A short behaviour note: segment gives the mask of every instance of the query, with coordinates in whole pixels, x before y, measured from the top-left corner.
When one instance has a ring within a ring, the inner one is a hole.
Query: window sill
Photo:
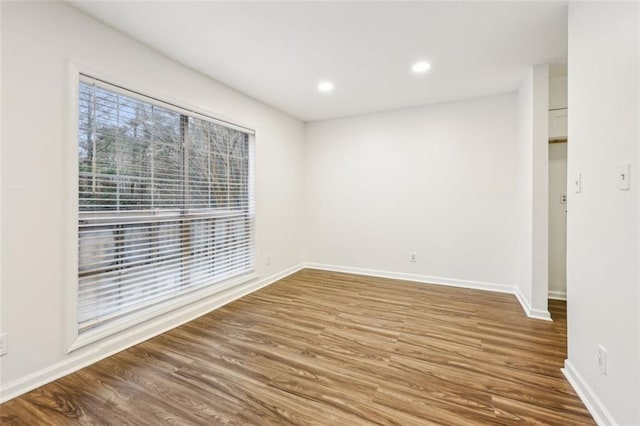
[[[84,332],[76,337],[74,341],[70,343],[67,349],[67,354],[71,352],[109,337],[114,337],[119,333],[123,331],[143,324],[165,314],[201,300],[257,279],[258,275],[254,272],[249,272],[192,292],[186,293],[175,298],[160,303],[127,316]]]

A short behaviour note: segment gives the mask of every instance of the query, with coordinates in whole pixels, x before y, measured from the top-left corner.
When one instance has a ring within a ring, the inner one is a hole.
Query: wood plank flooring
[[[188,425],[244,424],[267,425],[412,425],[531,424],[586,425],[595,423],[560,371],[566,356],[566,316],[564,302],[550,301],[554,322],[527,319],[513,295],[318,271],[306,269],[198,319],[24,395],[0,406],[0,425],[80,424],[141,425],[181,424]]]

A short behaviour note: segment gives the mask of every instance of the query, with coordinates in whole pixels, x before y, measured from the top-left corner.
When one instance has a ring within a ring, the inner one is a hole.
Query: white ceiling
[[[132,1],[110,2],[71,1],[75,7],[167,55],[227,85],[305,121],[312,121],[506,92],[516,90],[527,66],[545,63],[565,63],[567,53],[567,8],[565,2],[298,2],[196,2]],[[425,76],[411,75],[410,65],[417,60],[428,60],[433,66]],[[331,80],[336,88],[330,95],[317,92],[318,82],[325,79]]]

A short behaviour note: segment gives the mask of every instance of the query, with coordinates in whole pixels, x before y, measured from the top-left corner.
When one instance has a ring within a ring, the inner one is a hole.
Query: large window
[[[253,137],[250,131],[81,75],[79,86],[78,141],[79,174],[78,179],[78,274],[77,319],[79,333],[101,326],[183,295],[253,271],[254,265],[253,232]]]

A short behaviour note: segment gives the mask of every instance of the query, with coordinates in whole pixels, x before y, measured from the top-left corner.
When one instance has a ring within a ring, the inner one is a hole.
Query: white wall
[[[549,98],[549,65],[540,65],[533,68],[533,131],[532,142],[533,178],[533,210],[532,214],[533,224],[533,284],[531,304],[532,311],[546,317],[548,313],[548,176],[548,134],[549,126],[548,122]]]
[[[532,282],[533,273],[532,269],[533,229],[532,225],[533,207],[533,200],[532,196],[533,182],[532,142],[533,128],[533,69],[528,69],[517,93],[517,127],[516,150],[517,174],[516,178],[517,230],[517,282],[519,290],[526,303],[531,304],[533,287]]]
[[[562,196],[567,194],[567,143],[554,143],[549,145],[549,296],[556,298],[566,298],[566,230],[567,204],[561,202]]]
[[[516,161],[516,100],[515,93],[491,97],[313,123],[306,126],[306,257],[311,263],[441,278],[447,281],[464,280],[513,286],[516,281],[515,187]],[[409,262],[409,252],[416,252],[417,262]]]
[[[1,133],[2,125],[2,102],[0,102],[0,188],[2,188],[2,131]],[[2,288],[3,290],[2,281],[2,244],[0,243],[0,310],[2,307]],[[0,31],[0,100],[2,95],[2,56],[1,52],[2,44],[2,31]],[[2,241],[2,198],[0,195],[0,242]],[[0,357],[0,384],[3,383],[3,361],[4,357]],[[1,311],[0,313],[0,332],[4,331],[3,322],[3,316]],[[2,21],[2,7],[0,3],[0,24]]]
[[[70,359],[65,353],[65,285],[63,281],[65,173],[66,118],[68,70],[66,62],[68,58],[104,71],[104,75],[135,83],[135,89],[184,101],[257,129],[256,187],[257,271],[261,277],[268,277],[300,264],[303,260],[300,242],[303,143],[304,127],[302,123],[211,80],[165,57],[143,45],[101,24],[63,3],[2,2],[2,245],[2,328],[10,337],[10,352],[3,359],[2,396],[38,383],[38,378],[51,377],[77,367],[78,363],[93,359],[162,330],[157,321],[133,329],[118,338],[76,351]],[[165,318],[162,327],[167,328],[189,318],[185,312],[180,311]],[[191,308],[203,311],[214,306],[211,299]],[[272,265],[267,269],[265,259],[268,254],[272,255]]]
[[[521,301],[530,316],[543,319],[550,318],[547,305],[548,289],[548,131],[549,65],[540,65],[527,70],[517,95],[518,103],[517,158],[517,221],[518,225],[517,259],[518,263],[517,272]]]
[[[567,76],[549,76],[549,110],[567,108],[568,101],[567,96]],[[551,65],[552,67],[555,65]]]
[[[569,117],[568,172],[569,182],[577,173],[582,173],[582,191],[578,194],[569,191],[567,270],[568,312],[568,372],[579,379],[586,397],[604,424],[640,424],[640,331],[639,277],[638,272],[639,246],[639,200],[640,176],[638,169],[640,69],[639,62],[640,45],[638,3],[571,3],[569,7],[569,56],[568,85]],[[620,165],[627,161],[632,162],[631,191],[619,191],[617,180]],[[608,371],[606,376],[599,372],[596,355],[598,343],[608,349]]]
[[[637,330],[637,360],[636,365],[640,367],[640,287],[637,292],[637,319],[638,323]],[[639,105],[636,111],[637,135],[640,135],[640,90],[638,90],[638,95],[637,102]],[[640,40],[640,7],[636,7],[636,27],[637,40]],[[638,275],[640,278],[640,248],[639,248],[636,256],[637,262]],[[640,167],[640,147],[637,151],[636,174]],[[640,399],[640,371],[638,371],[637,390],[638,399]],[[636,404],[637,408],[637,419],[640,424],[640,404]],[[637,228],[637,241],[640,241],[640,225]],[[639,205],[638,209],[640,212],[640,197],[637,197]],[[640,62],[640,58],[636,59]],[[638,66],[640,69],[640,64]]]

